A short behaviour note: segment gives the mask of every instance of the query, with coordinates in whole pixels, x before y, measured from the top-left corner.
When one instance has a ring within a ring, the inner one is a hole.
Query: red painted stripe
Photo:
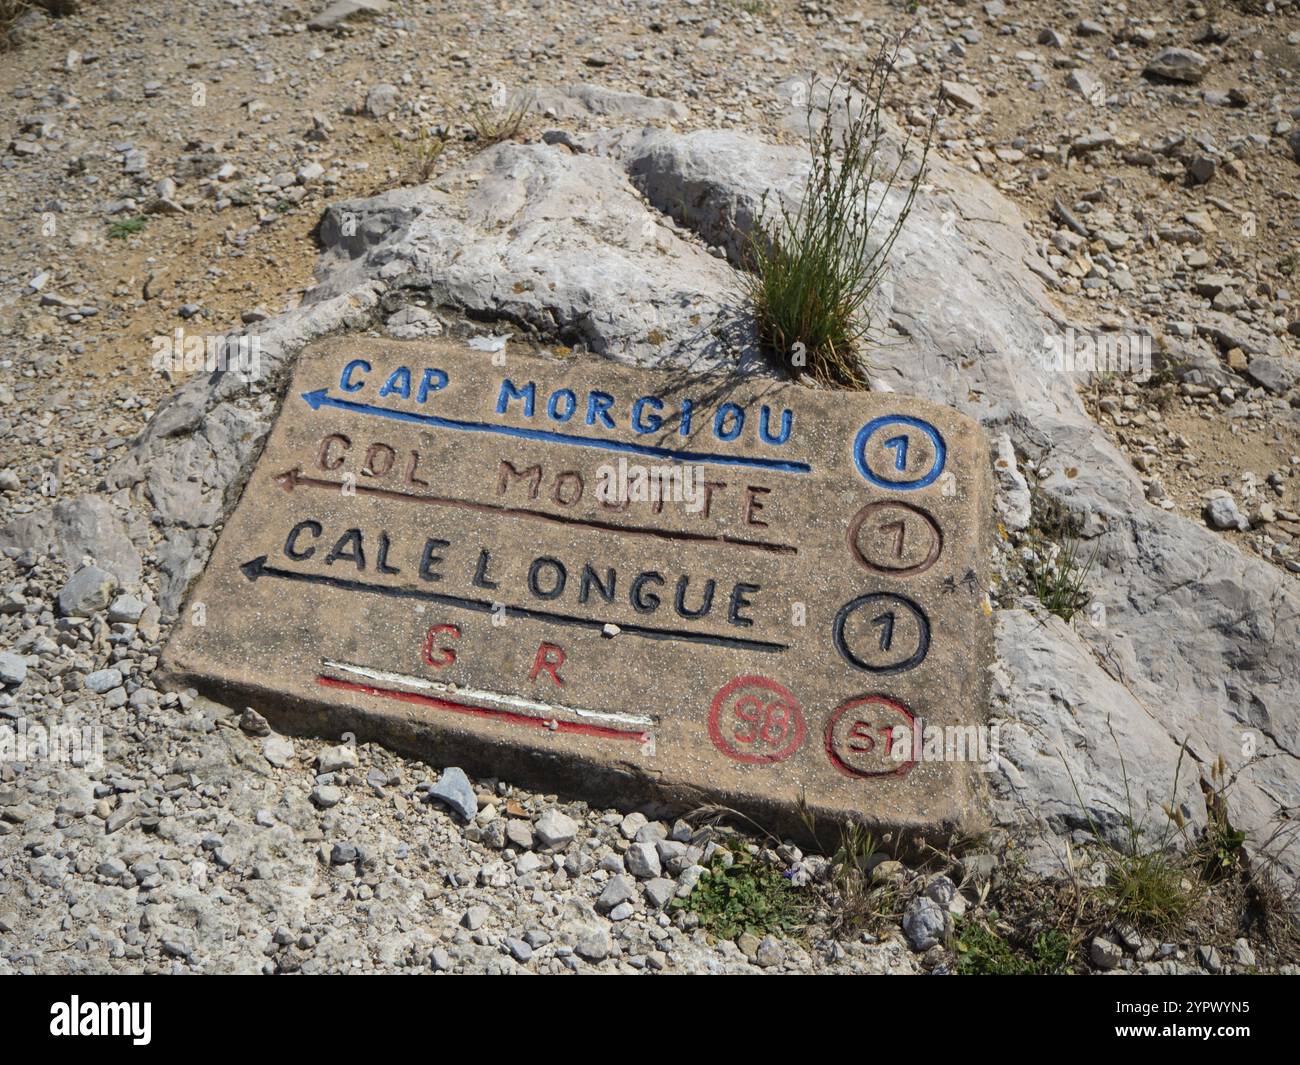
[[[545,719],[504,710],[469,705],[431,696],[394,689],[381,688],[342,680],[318,674],[317,683],[323,686],[374,695],[438,709],[503,721],[507,723],[547,729],[553,731],[611,739],[644,742],[647,732],[621,730],[587,723],[555,720],[556,728],[552,730]]]

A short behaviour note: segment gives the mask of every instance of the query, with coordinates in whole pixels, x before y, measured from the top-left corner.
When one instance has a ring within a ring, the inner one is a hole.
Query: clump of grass
[[[1130,923],[1137,927],[1164,933],[1180,930],[1200,897],[1196,884],[1189,879],[1178,856],[1158,848],[1111,850],[1107,879],[1100,892],[1115,920]]]
[[[1050,545],[1043,544],[1038,548],[1043,557],[1032,569],[1033,592],[1049,612],[1068,622],[1091,601],[1091,593],[1085,588],[1097,557],[1098,547],[1085,559],[1081,552],[1081,545],[1078,539],[1069,537],[1053,550]]]
[[[1227,811],[1226,794],[1229,784],[1226,762],[1220,755],[1211,768],[1211,781],[1201,780],[1201,788],[1206,800],[1207,814],[1207,827],[1197,848],[1202,860],[1201,872],[1204,880],[1214,883],[1248,870],[1245,847],[1246,833],[1232,825]]]
[[[989,911],[987,921],[957,920],[954,947],[957,960],[957,973],[964,975],[1057,975],[1070,971],[1069,959],[1071,948],[1070,936],[1056,929],[1040,931],[1027,944],[1005,937],[997,931],[998,915],[996,911]]]
[[[734,939],[746,932],[759,936],[771,933],[790,933],[805,924],[811,906],[810,893],[795,886],[777,869],[741,850],[734,853],[729,865],[720,855],[714,858],[689,897],[672,901],[673,908],[688,910],[696,915],[702,928],[719,939]]]
[[[116,220],[109,224],[108,234],[111,238],[122,239],[135,234],[144,229],[147,219],[141,215],[133,218]]]
[[[480,146],[485,148],[515,138],[523,128],[535,102],[533,93],[518,96],[500,106],[493,105],[486,108],[479,105],[472,107],[470,114],[470,123],[475,135],[475,139]]]
[[[1110,923],[1124,923],[1162,933],[1172,933],[1181,929],[1203,895],[1200,882],[1193,873],[1189,878],[1188,859],[1174,848],[1175,833],[1184,833],[1187,822],[1178,806],[1179,781],[1187,743],[1181,747],[1173,779],[1171,799],[1164,809],[1167,819],[1158,839],[1147,842],[1144,822],[1136,818],[1123,750],[1109,722],[1108,728],[1118,753],[1126,807],[1123,817],[1123,843],[1118,845],[1105,838],[1082,799],[1072,773],[1070,777],[1076,796],[1104,858],[1107,870],[1106,880],[1096,892]]]
[[[868,387],[859,362],[861,344],[871,338],[872,326],[866,305],[881,278],[894,243],[908,217],[923,176],[931,139],[928,133],[913,177],[901,178],[904,164],[914,155],[910,130],[892,168],[884,162],[882,150],[886,132],[882,100],[901,39],[891,49],[883,48],[869,69],[859,105],[841,73],[830,87],[825,119],[815,131],[812,92],[808,104],[810,171],[803,195],[795,209],[782,201],[774,215],[769,215],[766,198],[748,244],[746,294],[756,317],[761,342],[796,376],[805,373],[820,382],[856,389]],[[905,190],[900,208],[890,223],[881,210],[899,185]],[[837,131],[832,114],[842,107],[843,129]]]
[[[447,145],[447,139],[444,133],[431,131],[422,126],[411,141],[400,141],[397,146],[408,156],[407,174],[412,183],[421,184],[430,180]]]
[[[30,9],[30,4],[24,0],[0,0],[0,51],[7,50],[14,46],[15,42],[11,32],[14,25],[23,14]]]

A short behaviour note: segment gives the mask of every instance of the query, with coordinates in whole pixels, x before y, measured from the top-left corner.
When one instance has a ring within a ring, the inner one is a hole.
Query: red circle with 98
[[[805,738],[806,728],[798,701],[788,689],[772,680],[755,674],[735,678],[722,687],[713,698],[709,720],[710,737],[717,748],[732,759],[748,764],[769,764],[781,761],[797,750]]]
[[[889,697],[873,694],[848,700],[835,710],[828,721],[825,736],[825,748],[830,761],[838,771],[849,777],[866,778],[906,774],[915,764],[916,754],[915,743],[911,744],[910,757],[905,761],[896,758],[893,753],[895,730],[901,727],[911,731],[915,721],[913,714],[901,703]]]

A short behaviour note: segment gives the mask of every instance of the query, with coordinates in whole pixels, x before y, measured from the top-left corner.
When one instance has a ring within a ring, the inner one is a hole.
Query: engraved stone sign
[[[167,647],[163,666],[178,680],[236,705],[250,705],[299,730],[372,739],[477,773],[628,803],[653,796],[684,805],[723,803],[789,829],[802,796],[818,818],[923,829],[969,824],[974,816],[972,762],[932,736],[968,739],[982,719],[991,649],[985,576],[989,526],[987,448],[978,426],[950,409],[893,394],[832,392],[765,380],[634,369],[588,357],[548,358],[475,350],[462,341],[406,342],[340,338],[305,349],[264,451]]]

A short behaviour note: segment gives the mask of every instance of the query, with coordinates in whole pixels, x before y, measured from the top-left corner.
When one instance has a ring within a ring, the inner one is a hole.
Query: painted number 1
[[[892,639],[895,622],[895,615],[892,611],[881,614],[872,620],[872,625],[882,627],[879,642],[879,648],[883,651],[889,651],[892,644]]]
[[[906,435],[899,435],[888,440],[884,443],[884,447],[895,451],[895,469],[901,472],[907,469],[907,459],[908,439]]]

